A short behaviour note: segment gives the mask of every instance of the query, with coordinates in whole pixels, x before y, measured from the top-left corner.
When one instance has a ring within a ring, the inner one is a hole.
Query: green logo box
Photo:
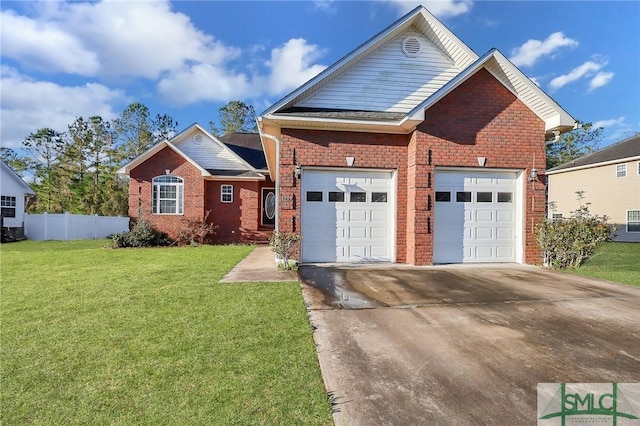
[[[539,383],[537,389],[537,414],[539,426],[573,426],[592,425],[596,424],[600,426],[640,426],[640,383]]]

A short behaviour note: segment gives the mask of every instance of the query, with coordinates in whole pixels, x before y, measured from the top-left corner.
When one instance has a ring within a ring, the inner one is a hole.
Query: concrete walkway
[[[269,245],[261,245],[256,247],[253,251],[233,268],[220,282],[224,283],[245,282],[273,282],[298,281],[297,273],[292,271],[278,271],[274,255]]]

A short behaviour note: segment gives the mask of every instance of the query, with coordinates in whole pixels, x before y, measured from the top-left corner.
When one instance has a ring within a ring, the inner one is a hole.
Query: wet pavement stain
[[[346,279],[346,271],[342,268],[339,269],[327,266],[303,265],[299,267],[298,274],[301,281],[306,284],[318,290],[322,293],[324,298],[323,303],[334,308],[345,309],[369,309],[387,305],[374,301],[352,287]]]

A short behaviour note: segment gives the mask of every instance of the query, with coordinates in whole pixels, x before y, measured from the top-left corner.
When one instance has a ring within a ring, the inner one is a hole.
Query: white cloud
[[[0,12],[0,19],[1,25],[0,36],[2,40],[2,56],[13,58],[34,69],[43,71],[85,74],[96,74],[101,66],[96,54],[85,47],[79,38],[72,34],[55,22],[38,22],[26,17],[17,15],[10,10]]]
[[[25,65],[42,70],[61,71],[88,76],[140,76],[153,79],[158,77],[162,72],[175,70],[192,61],[213,64],[223,62],[238,55],[239,50],[227,46],[197,29],[186,15],[172,11],[168,1],[138,1],[134,2],[104,1],[88,3],[46,2],[39,10],[40,14],[34,18],[16,15],[12,12],[3,12],[3,55],[20,61]]]
[[[591,80],[589,84],[589,90],[592,91],[597,88],[602,87],[608,84],[613,78],[615,74],[614,72],[598,72]]]
[[[201,101],[228,101],[233,99],[250,97],[252,95],[251,84],[246,75],[242,74],[234,74],[221,67],[209,64],[197,64],[179,70],[162,79],[158,84],[158,90],[165,99],[176,105],[185,105]]]
[[[510,60],[517,66],[532,66],[542,57],[552,54],[562,47],[575,47],[579,44],[577,41],[567,37],[561,32],[556,32],[551,34],[543,41],[531,39],[524,43],[523,45],[512,50]]]
[[[197,64],[185,67],[163,78],[158,85],[158,90],[168,101],[180,105],[184,105],[201,101],[226,101],[239,98],[257,98],[264,95],[281,95],[298,87],[324,70],[327,66],[312,64],[324,53],[318,46],[310,44],[305,39],[291,39],[281,46],[271,50],[270,60],[266,62],[267,74],[261,75],[256,73],[250,76],[244,73],[235,73],[220,66],[205,64]]]
[[[331,13],[335,13],[336,9],[333,7],[335,0],[313,0],[314,8],[314,9],[322,12]]]
[[[469,0],[428,0],[422,1],[408,0],[386,0],[390,3],[398,10],[398,15],[404,15],[418,6],[423,5],[434,15],[440,18],[444,18],[456,16],[464,14],[470,11],[473,5],[473,1]]]
[[[551,80],[549,84],[552,90],[556,90],[568,84],[576,81],[582,78],[589,77],[604,67],[608,63],[604,62],[597,62],[589,61],[573,69],[569,74],[561,75]]]
[[[607,128],[624,124],[626,117],[622,116],[617,118],[604,120],[597,121],[592,123],[593,124],[593,128],[600,128],[598,127]]]
[[[1,74],[0,88],[2,123],[0,134],[3,146],[17,148],[28,134],[42,127],[48,127],[61,131],[65,131],[68,124],[72,123],[76,117],[98,115],[107,120],[114,118],[117,114],[113,111],[112,104],[125,101],[125,94],[119,90],[113,90],[101,84],[89,83],[78,86],[62,86],[54,83],[43,81],[35,81],[20,74],[15,70],[7,67],[2,67]]]
[[[323,53],[319,47],[315,45],[309,44],[303,39],[299,38],[289,40],[280,48],[273,49],[271,53],[271,58],[267,65],[270,70],[267,90],[269,94],[281,94],[287,92],[296,88],[315,76],[327,67],[323,65],[315,65],[312,63],[321,57]]]

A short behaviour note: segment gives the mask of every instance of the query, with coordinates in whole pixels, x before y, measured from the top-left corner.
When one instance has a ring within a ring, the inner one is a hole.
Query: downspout
[[[257,126],[260,137],[265,137],[270,139],[274,141],[276,145],[276,167],[275,202],[275,208],[276,212],[275,223],[275,231],[278,232],[279,230],[279,216],[280,194],[279,180],[280,158],[280,140],[275,136],[265,133],[262,129],[260,125],[260,119]]]

